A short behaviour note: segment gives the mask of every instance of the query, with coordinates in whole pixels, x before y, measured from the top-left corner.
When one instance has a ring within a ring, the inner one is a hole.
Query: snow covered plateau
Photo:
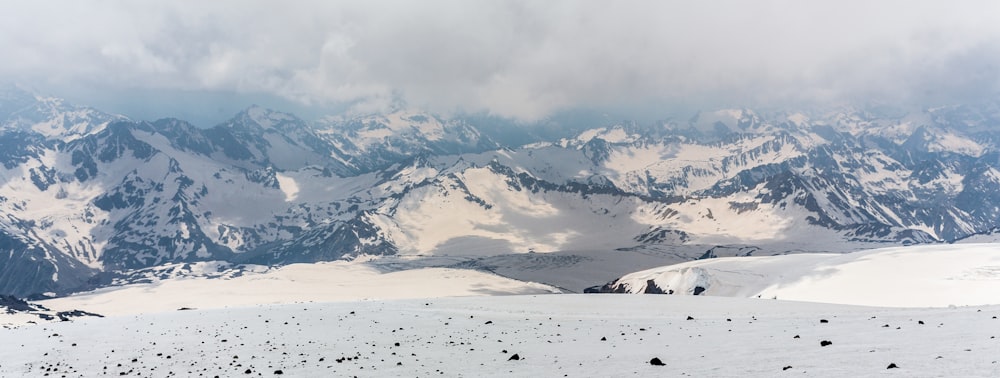
[[[841,255],[803,254],[768,257],[739,257],[702,260],[708,289],[698,295],[678,291],[670,295],[561,294],[554,288],[473,271],[432,268],[382,272],[363,262],[300,264],[228,277],[177,276],[153,282],[110,288],[32,303],[52,311],[80,309],[106,317],[75,317],[66,321],[25,323],[25,314],[0,316],[0,337],[7,342],[0,352],[0,377],[49,376],[85,377],[106,375],[158,377],[181,376],[440,376],[607,377],[638,376],[749,377],[803,376],[992,377],[1000,374],[1000,295],[1000,275],[991,272],[1000,265],[1000,244],[888,248]],[[667,288],[672,274],[692,267],[692,262],[631,274],[617,281],[621,284],[650,278]],[[885,299],[893,307],[857,305]],[[754,293],[777,293],[778,300]]]

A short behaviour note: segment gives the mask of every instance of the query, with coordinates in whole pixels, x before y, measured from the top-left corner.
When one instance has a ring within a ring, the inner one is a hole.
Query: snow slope
[[[608,285],[621,291],[642,293],[647,290],[651,281],[662,291],[680,294],[693,294],[697,286],[704,290],[703,295],[775,298],[791,300],[862,305],[907,307],[1000,304],[1000,244],[957,244],[953,245],[929,245],[878,249],[845,254],[800,254],[760,257],[737,257],[700,260],[646,270],[626,275]]]
[[[360,260],[351,262],[342,261],[310,264],[293,264],[259,274],[249,273],[234,278],[219,278],[187,277],[156,281],[151,283],[113,287],[37,302],[51,309],[82,309],[104,315],[126,315],[170,311],[185,307],[198,309],[247,306],[262,304],[286,304],[304,302],[319,302],[488,295],[535,294],[560,293],[558,289],[545,285],[519,281],[473,270],[438,268],[415,269],[383,273],[373,266]]]

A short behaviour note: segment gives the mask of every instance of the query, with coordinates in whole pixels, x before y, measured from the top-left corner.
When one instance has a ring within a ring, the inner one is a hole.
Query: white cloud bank
[[[0,79],[52,89],[109,94],[129,90],[267,94],[319,106],[352,104],[359,109],[377,109],[398,100],[436,112],[479,111],[524,119],[541,118],[555,111],[579,107],[738,106],[777,106],[872,101],[895,103],[953,103],[993,95],[1000,89],[1000,3],[985,1],[727,1],[717,2],[493,1],[203,1],[140,2],[120,0],[82,2],[68,1],[14,1],[5,3],[0,18]]]

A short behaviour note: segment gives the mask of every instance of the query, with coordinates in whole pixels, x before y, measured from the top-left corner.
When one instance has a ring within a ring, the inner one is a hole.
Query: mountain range
[[[800,251],[846,251],[868,246],[950,242],[991,236],[1000,226],[1000,141],[994,127],[1000,123],[1000,108],[993,102],[907,111],[868,106],[833,110],[763,111],[748,109],[704,111],[691,118],[650,123],[547,120],[532,124],[483,116],[441,116],[403,109],[381,114],[327,117],[309,122],[290,114],[253,106],[212,128],[200,128],[177,118],[142,122],[8,86],[0,91],[0,249],[0,291],[14,295],[59,294],[109,284],[128,272],[170,264],[210,261],[271,266],[374,256],[394,256],[411,260],[445,256],[480,258],[501,255],[573,251],[674,253],[679,260],[736,255],[766,255]]]

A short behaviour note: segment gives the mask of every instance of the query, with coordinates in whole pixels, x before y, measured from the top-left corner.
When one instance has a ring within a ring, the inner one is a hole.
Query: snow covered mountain
[[[899,114],[866,110],[762,114],[748,109],[705,112],[686,122],[611,124],[546,140],[532,133],[513,138],[532,142],[521,146],[502,145],[471,118],[450,119],[409,111],[352,118],[330,117],[315,122],[253,106],[217,126],[203,130],[180,120],[134,121],[12,90],[0,98],[0,116],[7,120],[0,136],[0,248],[0,292],[24,296],[104,285],[137,270],[168,264],[214,260],[267,266],[354,258],[367,255],[479,257],[529,252],[650,250],[686,246],[677,258],[857,249],[875,243],[905,244],[953,241],[996,230],[1000,220],[1000,140],[995,136],[996,114],[989,105],[940,108]],[[510,126],[510,134],[527,129]]]
[[[13,132],[37,133],[49,138],[57,138],[63,140],[71,140],[94,132],[101,129],[113,121],[127,119],[123,116],[104,113],[93,108],[74,106],[59,98],[41,96],[15,85],[0,86],[0,132],[6,133]]]

